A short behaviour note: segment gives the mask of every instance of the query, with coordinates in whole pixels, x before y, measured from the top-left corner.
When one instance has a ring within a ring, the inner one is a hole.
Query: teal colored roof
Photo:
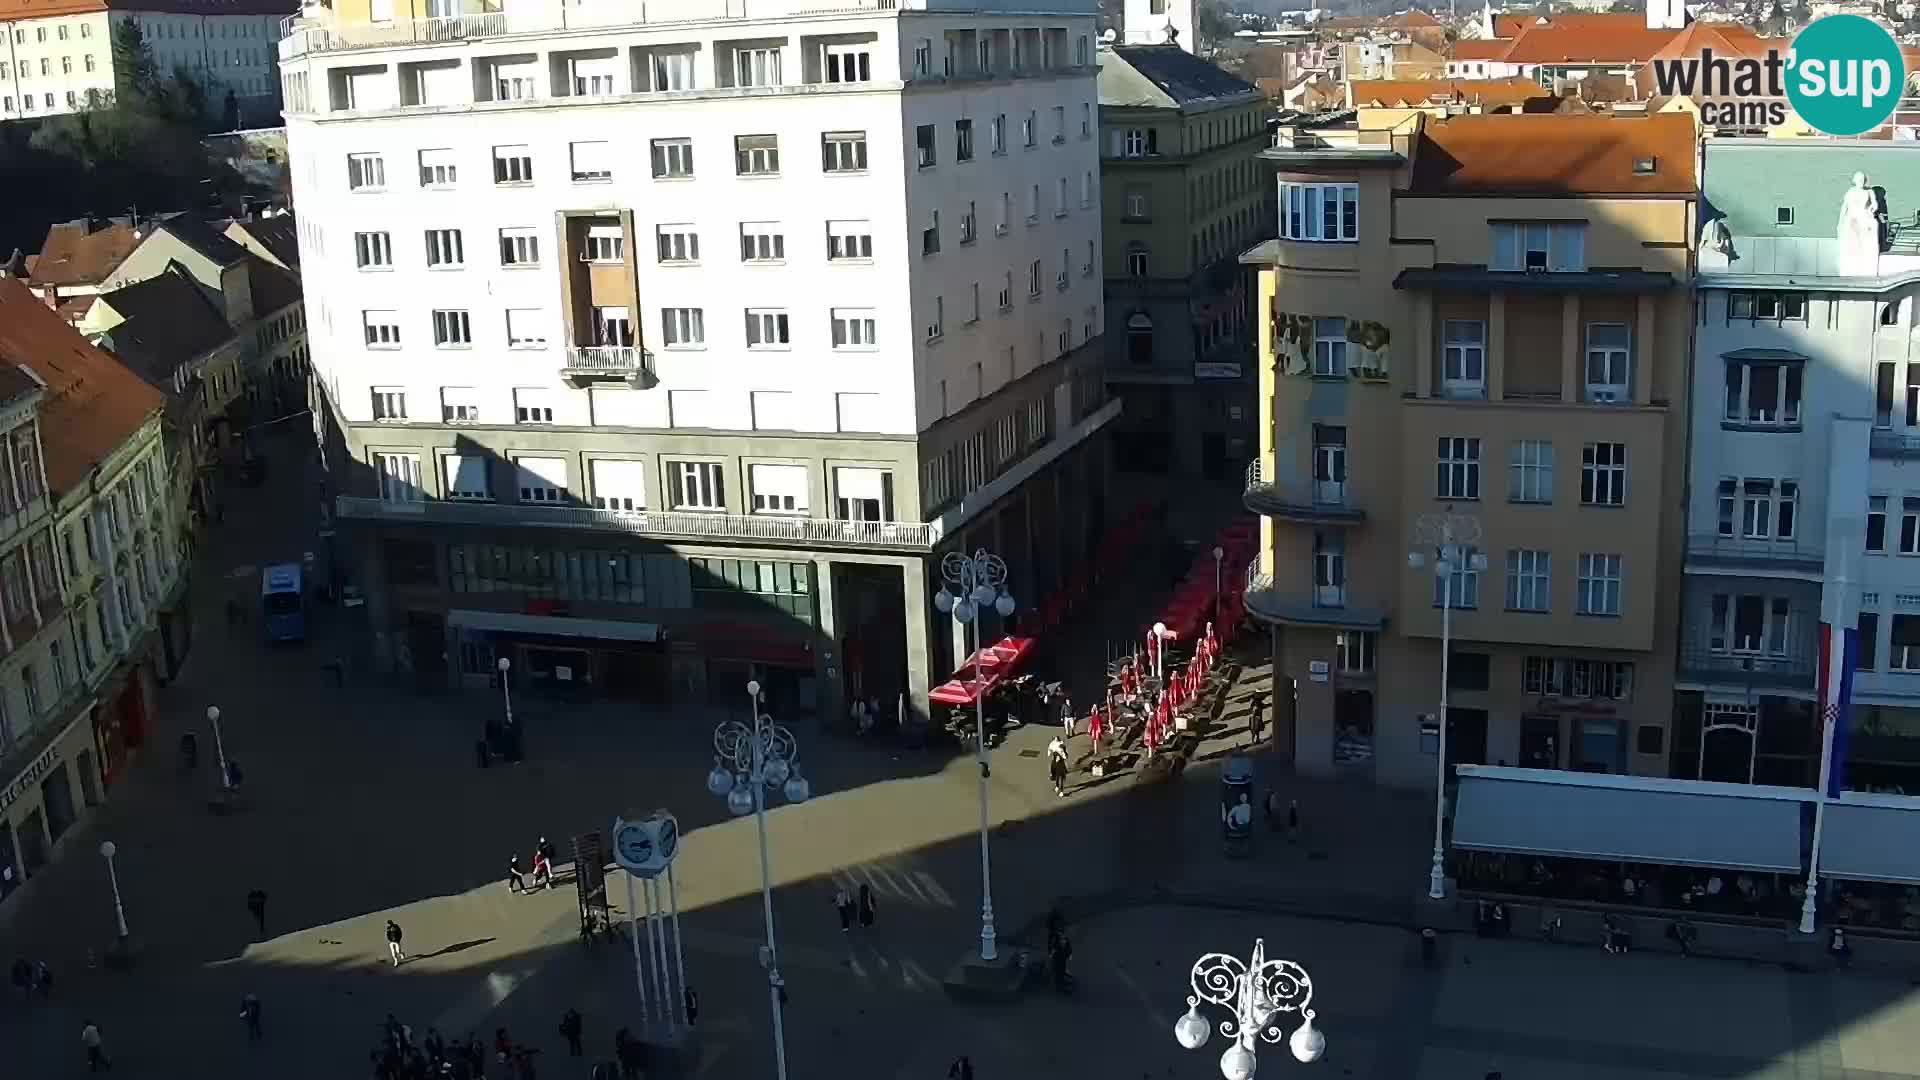
[[[1855,172],[1865,172],[1870,186],[1881,189],[1889,223],[1912,223],[1920,211],[1920,147],[1907,143],[1862,140],[1721,138],[1705,140],[1702,221],[1724,216],[1729,232],[1736,237],[1768,236],[1831,239],[1836,236],[1841,200]],[[1791,225],[1775,224],[1780,206],[1793,210]]]

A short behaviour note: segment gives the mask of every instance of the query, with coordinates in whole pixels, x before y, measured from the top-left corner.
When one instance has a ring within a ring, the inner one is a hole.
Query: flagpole
[[[1845,616],[1850,598],[1848,570],[1850,551],[1843,547],[1837,558],[1837,571],[1833,585],[1835,600],[1829,609],[1833,615],[1823,628],[1826,662],[1818,706],[1823,720],[1819,776],[1807,879],[1798,929],[1800,933],[1810,935],[1815,933],[1819,867],[1825,812],[1832,780],[1833,750],[1837,723],[1841,720],[1840,696],[1836,689],[1850,674],[1845,667],[1852,662],[1845,647]]]

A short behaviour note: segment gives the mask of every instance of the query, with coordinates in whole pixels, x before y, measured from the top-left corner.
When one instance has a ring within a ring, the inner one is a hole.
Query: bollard
[[[1437,966],[1437,935],[1434,929],[1424,927],[1421,931],[1421,949],[1422,961],[1425,966],[1431,968]]]

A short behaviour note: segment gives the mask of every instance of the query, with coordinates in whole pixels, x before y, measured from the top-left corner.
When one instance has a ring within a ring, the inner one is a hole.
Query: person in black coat
[[[860,926],[864,929],[870,929],[874,926],[876,915],[876,904],[875,895],[869,883],[863,883],[858,887],[857,904],[858,918]]]

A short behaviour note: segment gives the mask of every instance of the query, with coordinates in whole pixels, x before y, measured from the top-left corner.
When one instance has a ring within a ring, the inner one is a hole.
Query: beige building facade
[[[1269,151],[1279,181],[1279,237],[1242,258],[1259,266],[1261,453],[1245,501],[1263,520],[1264,555],[1254,568],[1248,610],[1271,627],[1276,665],[1296,690],[1276,692],[1276,732],[1302,770],[1429,788],[1438,774],[1443,632],[1452,642],[1447,672],[1447,761],[1664,776],[1678,614],[1690,305],[1687,289],[1695,208],[1691,125],[1683,118],[1467,116],[1413,121],[1399,133],[1365,132],[1355,147]],[[1436,572],[1446,555],[1457,573]]]

